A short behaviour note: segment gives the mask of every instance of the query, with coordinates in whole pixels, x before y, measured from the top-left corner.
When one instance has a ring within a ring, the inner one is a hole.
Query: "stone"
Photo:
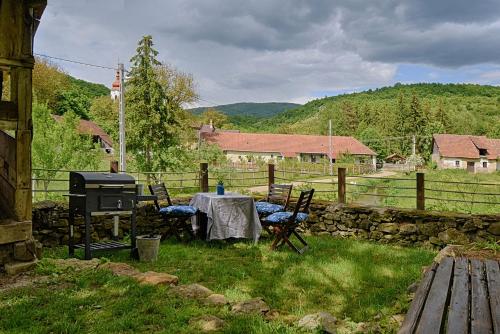
[[[18,242],[14,244],[13,249],[13,255],[15,260],[20,261],[30,261],[34,259],[35,258],[34,253],[30,253],[27,247],[26,242]]]
[[[434,245],[441,246],[443,244],[441,240],[439,238],[432,236],[430,237],[429,238],[429,242]]]
[[[140,284],[159,285],[166,285],[170,286],[177,285],[179,280],[177,276],[172,275],[165,273],[160,273],[152,271],[149,271],[135,276],[135,277]]]
[[[268,305],[264,301],[262,297],[258,297],[252,299],[240,302],[232,306],[231,312],[234,314],[245,314],[254,313],[263,314],[267,313],[270,309]]]
[[[437,236],[440,230],[439,223],[440,222],[430,222],[426,223],[417,223],[417,229],[419,234],[422,234],[428,236]]]
[[[16,262],[6,263],[4,266],[5,270],[8,275],[14,275],[31,270],[35,268],[38,261],[39,260],[33,259],[35,260],[24,262]]]
[[[15,243],[13,242],[24,241],[30,239],[32,234],[32,223],[29,221],[22,222],[12,221],[3,221],[0,225],[0,245],[2,244]]]
[[[268,321],[276,321],[280,316],[280,315],[279,311],[275,309],[272,309],[265,314],[265,319]]]
[[[194,327],[195,327],[203,332],[208,332],[217,331],[222,329],[224,325],[224,321],[221,319],[215,316],[211,315],[204,315],[202,316],[193,318],[189,320],[189,324]]]
[[[327,333],[336,333],[336,318],[331,315],[330,313],[326,312],[318,312],[320,313],[311,314],[307,315],[300,319],[298,323],[298,327],[306,330],[317,331],[321,331]]]
[[[214,293],[213,292],[213,291],[199,284],[194,284],[184,285],[180,285],[173,288],[172,287],[172,292],[176,294],[185,298],[198,299],[206,298]]]
[[[417,232],[417,226],[414,224],[409,223],[411,224],[406,223],[408,224],[402,224],[399,226],[399,230],[400,234],[405,235],[413,234]]]
[[[212,294],[210,295],[204,299],[204,302],[209,305],[220,306],[226,305],[229,303],[227,299],[224,295],[220,294]]]
[[[114,274],[118,276],[135,277],[141,274],[138,270],[131,266],[125,263],[108,262],[98,266],[100,269],[104,269],[109,270]]]
[[[500,236],[500,222],[495,222],[497,223],[493,223],[489,226],[488,231],[490,233],[497,236]]]
[[[458,245],[448,245],[442,249],[435,257],[433,261],[437,263],[439,263],[446,257],[457,257],[460,252],[460,246]]]
[[[454,228],[451,228],[438,234],[438,237],[443,243],[447,244],[452,243],[461,244],[465,244],[469,243],[469,239],[468,238],[464,233],[460,232]]]
[[[419,282],[416,282],[412,283],[409,287],[408,285],[407,292],[408,293],[415,293],[417,290],[419,286]]]
[[[58,268],[64,270],[71,268],[75,270],[75,271],[82,270],[93,269],[97,268],[100,264],[100,263],[99,259],[93,258],[95,259],[87,260],[82,260],[74,258],[69,258],[67,259],[50,259],[46,260],[52,263]]]
[[[378,226],[378,230],[385,233],[389,233],[394,234],[392,233],[397,233],[399,229],[398,224],[394,223],[383,223]]]
[[[374,232],[370,232],[369,238],[372,239],[379,239],[383,237],[383,233],[378,231],[372,231]]]

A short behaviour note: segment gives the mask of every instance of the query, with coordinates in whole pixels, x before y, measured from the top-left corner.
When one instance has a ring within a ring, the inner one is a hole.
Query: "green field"
[[[158,261],[154,263],[142,263],[131,261],[127,251],[102,254],[112,261],[130,263],[141,271],[153,270],[178,275],[181,284],[199,283],[235,302],[261,296],[279,314],[274,320],[266,320],[257,315],[243,316],[231,314],[228,306],[212,307],[193,300],[182,299],[170,293],[167,287],[142,286],[129,279],[116,277],[106,271],[92,270],[81,272],[59,270],[45,261],[39,266],[38,273],[49,279],[33,287],[19,288],[0,293],[0,332],[5,333],[131,333],[144,332],[167,333],[191,333],[196,332],[188,323],[190,318],[206,314],[216,315],[226,321],[223,333],[297,333],[297,321],[306,314],[322,311],[331,312],[339,321],[340,333],[352,333],[359,322],[366,322],[381,326],[384,333],[395,333],[398,328],[391,315],[405,313],[408,306],[407,287],[420,277],[421,267],[431,264],[434,252],[418,248],[405,248],[360,241],[336,239],[329,237],[306,237],[311,247],[304,255],[298,255],[287,249],[273,252],[269,250],[270,240],[263,239],[256,247],[247,242],[195,242],[183,245],[169,240],[161,244]],[[65,257],[66,249],[61,248],[44,252],[47,257]]]

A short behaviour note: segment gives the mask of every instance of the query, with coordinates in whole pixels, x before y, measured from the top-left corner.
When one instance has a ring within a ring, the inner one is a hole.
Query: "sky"
[[[159,52],[159,60],[193,76],[200,99],[197,105],[205,106],[238,102],[269,102],[273,101],[303,103],[316,98],[358,91],[401,83],[426,82],[500,84],[500,0],[207,0],[49,0],[35,39],[35,53],[112,67],[122,61],[128,69],[138,41],[145,35],[152,35],[155,47]],[[76,77],[110,86],[114,78],[114,71],[55,61],[67,72]]]

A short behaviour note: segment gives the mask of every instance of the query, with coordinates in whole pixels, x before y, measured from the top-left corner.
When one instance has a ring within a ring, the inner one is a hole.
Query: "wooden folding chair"
[[[272,231],[275,237],[270,249],[274,250],[286,243],[290,248],[301,254],[308,249],[308,244],[296,230],[300,223],[305,221],[308,219],[309,207],[311,201],[314,193],[314,189],[306,191],[302,191],[293,212],[279,212],[269,215],[265,220],[267,225],[273,227]],[[290,238],[293,234],[303,246],[299,248],[292,243]]]
[[[271,184],[269,187],[268,193],[265,200],[256,202],[256,208],[260,218],[262,227],[270,234],[272,233],[265,219],[268,216],[274,213],[279,212],[286,211],[288,206],[292,190],[292,185]]]
[[[191,224],[189,221],[190,218],[197,214],[198,210],[192,206],[180,205],[173,205],[167,189],[164,183],[152,185],[148,185],[151,194],[157,196],[157,200],[154,201],[156,207],[158,211],[162,216],[164,222],[168,228],[167,232],[165,234],[166,239],[171,235],[175,236],[177,240],[182,241],[181,233],[186,232],[189,234],[191,239],[194,238],[194,235]],[[159,201],[166,201],[168,205],[163,207],[160,205]]]

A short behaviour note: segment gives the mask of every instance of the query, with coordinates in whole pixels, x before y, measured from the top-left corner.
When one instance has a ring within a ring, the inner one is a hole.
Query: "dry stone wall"
[[[352,238],[367,240],[371,240],[382,243],[395,243],[403,245],[429,245],[437,247],[442,247],[448,244],[464,244],[476,241],[493,240],[500,240],[500,215],[473,215],[390,208],[381,208],[351,205],[344,205],[328,202],[317,202],[311,205],[311,212],[309,221],[301,227],[306,234],[321,235],[329,235],[333,237]],[[33,236],[45,246],[51,247],[68,243],[68,212],[66,203],[42,202],[34,205],[33,216]],[[164,233],[167,229],[152,203],[139,206],[137,214],[138,234],[154,232]],[[112,217],[93,217],[92,232],[93,241],[112,238],[113,222]],[[77,218],[75,228],[76,242],[83,242],[83,218]],[[130,230],[130,222],[128,218],[121,218],[119,232],[121,236],[128,234]],[[190,199],[175,200],[173,201],[185,205]]]

